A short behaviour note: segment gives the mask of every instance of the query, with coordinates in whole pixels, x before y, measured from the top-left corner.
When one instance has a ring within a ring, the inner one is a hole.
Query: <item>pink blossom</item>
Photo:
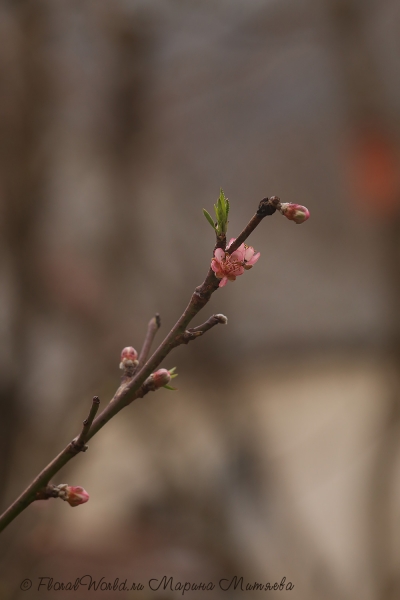
[[[301,224],[309,218],[310,214],[307,208],[303,206],[298,204],[286,203],[282,203],[280,210],[283,215],[290,220],[296,221],[294,223]]]
[[[254,248],[243,243],[231,254],[218,247],[214,252],[214,256],[211,262],[211,267],[214,272],[216,277],[221,280],[218,287],[224,287],[228,281],[235,281],[236,277],[243,274],[245,270],[250,269],[257,261],[260,256],[260,253],[255,254]],[[236,239],[232,238],[229,243],[227,250]]]
[[[74,507],[87,502],[89,499],[89,494],[82,487],[78,486],[66,486],[64,495],[63,499],[69,503],[71,507]]]

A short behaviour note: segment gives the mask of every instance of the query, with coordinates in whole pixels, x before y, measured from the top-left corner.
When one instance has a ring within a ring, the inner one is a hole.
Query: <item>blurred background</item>
[[[214,240],[201,208],[211,210],[222,186],[231,203],[230,235],[237,235],[266,195],[308,206],[312,218],[300,228],[277,214],[265,220],[250,239],[262,260],[242,278],[218,291],[193,325],[220,311],[228,316],[228,326],[214,328],[205,337],[175,351],[162,366],[178,368],[177,392],[160,390],[126,408],[91,441],[89,451],[70,462],[53,482],[83,486],[90,494],[90,502],[73,510],[61,501],[36,502],[1,534],[0,593],[7,600],[44,597],[35,588],[39,575],[65,582],[87,575],[146,583],[145,590],[124,597],[173,598],[182,594],[150,592],[147,580],[172,575],[176,581],[207,582],[243,575],[245,582],[292,581],[292,592],[269,592],[269,598],[394,600],[400,596],[400,4],[395,0],[184,0],[35,0],[1,0],[0,7],[0,331],[0,483],[1,508],[5,508],[77,433],[96,393],[105,407],[120,382],[119,355],[125,345],[140,347],[150,318],[159,311],[163,324],[157,342],[170,330],[209,268]],[[206,597],[243,597],[245,593],[223,592],[217,588]],[[35,583],[29,592],[20,591],[20,581],[29,577]],[[64,597],[87,598],[85,588]],[[101,592],[102,599],[118,597],[117,592]],[[189,593],[189,598],[204,598],[207,592]]]

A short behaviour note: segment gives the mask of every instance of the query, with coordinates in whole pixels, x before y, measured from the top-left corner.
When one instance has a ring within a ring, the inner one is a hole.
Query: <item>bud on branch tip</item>
[[[290,220],[294,221],[296,224],[300,224],[307,220],[310,216],[310,213],[308,209],[302,205],[290,203],[281,203],[280,207],[280,211],[284,216]]]

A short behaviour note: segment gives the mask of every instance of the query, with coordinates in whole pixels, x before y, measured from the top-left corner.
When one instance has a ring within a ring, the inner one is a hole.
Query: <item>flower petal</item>
[[[215,273],[217,276],[217,273],[221,271],[221,266],[219,262],[215,259],[214,258],[211,262],[211,267],[212,269]]]
[[[228,281],[228,279],[226,276],[222,278],[219,284],[219,287],[224,287]]]
[[[234,261],[242,262],[244,259],[245,253],[245,249],[243,244],[242,246],[241,246],[231,254],[231,260]]]
[[[247,264],[251,266],[255,264],[258,260],[260,256],[260,252],[258,252],[258,253],[254,255],[251,259],[252,260],[249,260]]]
[[[251,247],[247,247],[245,250],[244,260],[248,261],[247,262],[251,260],[255,252],[253,247],[249,246]]]
[[[240,265],[235,268],[235,269],[231,271],[231,274],[235,276],[239,276],[244,273],[245,267]]]

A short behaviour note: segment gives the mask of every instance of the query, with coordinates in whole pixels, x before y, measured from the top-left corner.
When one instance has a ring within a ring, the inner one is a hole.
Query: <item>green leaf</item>
[[[216,217],[216,222],[212,225],[215,231],[217,236],[219,236],[222,234],[226,234],[228,221],[228,216],[230,207],[228,199],[226,197],[222,188],[220,188],[220,193],[218,198],[216,204],[213,205]],[[208,212],[203,208],[203,213],[211,225],[212,219]]]
[[[220,195],[218,201],[218,210],[219,214],[218,227],[218,233],[222,233],[225,234],[227,230],[227,226],[229,209],[229,202],[224,193],[223,189],[220,187]]]
[[[218,211],[220,215],[220,219],[222,222],[225,218],[225,205],[223,196],[223,192],[222,195],[222,199],[221,197],[221,193],[220,196],[218,199]]]
[[[219,205],[222,207],[222,214],[224,217],[225,213],[225,195],[222,188],[220,188],[220,192],[218,200]]]
[[[176,374],[172,374],[170,378],[172,379],[177,377],[178,376],[177,372]]]
[[[206,209],[203,209],[203,213],[207,220],[210,224],[215,231],[215,225],[213,220],[211,216]]]
[[[172,374],[175,372],[177,367],[172,367],[174,368],[169,369],[169,373]]]
[[[219,216],[217,218],[217,226],[215,231],[217,236],[221,233],[221,220]],[[216,212],[217,212],[217,208],[215,207],[216,208]]]
[[[168,385],[166,385],[164,386],[163,387],[169,390],[175,391],[178,389]]]

